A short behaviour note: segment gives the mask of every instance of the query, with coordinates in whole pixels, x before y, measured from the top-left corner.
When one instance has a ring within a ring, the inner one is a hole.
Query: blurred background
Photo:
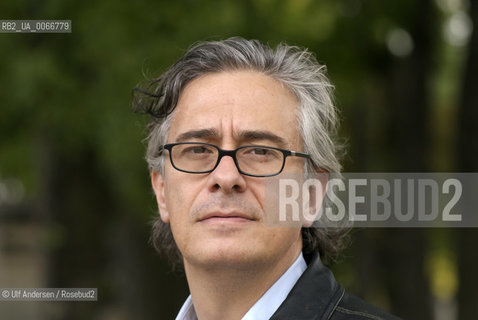
[[[473,0],[286,0],[68,1],[1,0],[0,19],[72,19],[72,34],[0,34],[0,287],[98,287],[98,302],[0,302],[0,319],[87,319],[110,320],[135,319],[173,319],[188,294],[186,281],[182,273],[173,273],[164,259],[156,254],[149,242],[150,223],[156,211],[147,169],[143,157],[146,118],[132,113],[130,106],[131,89],[140,81],[157,76],[184,53],[197,40],[216,40],[238,35],[275,45],[281,41],[310,48],[328,68],[342,120],[341,135],[350,147],[343,163],[347,172],[478,172],[478,3]],[[351,245],[339,263],[331,265],[338,278],[349,291],[406,319],[465,320],[478,319],[478,233],[476,229],[388,229],[354,229]]]

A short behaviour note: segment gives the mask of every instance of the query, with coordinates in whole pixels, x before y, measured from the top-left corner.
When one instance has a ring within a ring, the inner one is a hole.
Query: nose
[[[216,168],[209,174],[208,181],[208,188],[213,192],[221,191],[227,194],[234,192],[243,192],[246,188],[246,182],[243,175],[239,172],[237,167],[232,157],[230,156],[223,156]]]

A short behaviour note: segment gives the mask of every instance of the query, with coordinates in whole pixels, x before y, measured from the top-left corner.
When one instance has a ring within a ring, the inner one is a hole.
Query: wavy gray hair
[[[281,82],[294,93],[300,104],[297,120],[303,143],[303,150],[312,156],[306,165],[306,172],[313,173],[319,168],[331,173],[340,173],[341,167],[337,155],[342,149],[337,140],[337,111],[333,103],[332,92],[333,87],[327,78],[325,66],[318,63],[315,57],[310,51],[281,43],[274,49],[257,41],[236,37],[221,41],[201,42],[191,47],[182,58],[181,58],[159,77],[133,89],[133,107],[135,111],[150,114],[151,118],[148,128],[146,160],[151,171],[164,173],[164,159],[158,152],[159,146],[166,143],[174,112],[180,95],[189,82],[203,75],[227,71],[246,70],[256,71],[269,76]],[[302,228],[303,246],[304,253],[320,252],[322,259],[327,260],[336,256],[344,246],[345,236],[348,230],[345,226],[334,225],[329,221],[320,221],[321,227]],[[182,257],[174,241],[169,224],[164,224],[158,216],[154,221],[151,240],[157,251],[166,254],[173,266],[182,265]]]

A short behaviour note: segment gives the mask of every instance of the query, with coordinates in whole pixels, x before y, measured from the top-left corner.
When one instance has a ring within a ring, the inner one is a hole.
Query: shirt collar
[[[191,295],[188,296],[188,297],[181,308],[176,318],[176,320],[197,320],[197,318],[192,301]]]
[[[295,261],[286,271],[266,292],[249,310],[242,319],[243,320],[269,319],[284,301],[295,284],[307,267],[302,252]],[[191,296],[189,296],[178,313],[176,320],[197,320],[197,318],[192,301]]]
[[[336,282],[332,272],[322,264],[318,252],[311,255],[306,255],[305,258],[308,263],[307,269],[302,275],[290,292],[288,296],[270,319],[270,320],[289,319],[287,320],[325,319],[329,319],[332,314],[344,295],[344,288]]]
[[[241,320],[269,319],[284,301],[295,284],[307,267],[306,263],[301,252],[299,256],[289,268],[267,291],[251,308]]]

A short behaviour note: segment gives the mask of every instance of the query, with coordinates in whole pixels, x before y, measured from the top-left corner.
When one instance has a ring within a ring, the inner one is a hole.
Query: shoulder
[[[308,258],[308,264],[307,268],[289,293],[287,297],[271,318],[271,320],[381,320],[401,320],[400,318],[388,314],[384,311],[365,302],[356,296],[346,293],[344,289],[335,279],[332,272],[321,263],[319,255],[316,254]]]
[[[401,319],[386,312],[374,306],[369,304],[357,297],[353,295],[349,294],[345,292],[342,298],[337,305],[333,313],[330,318],[330,320],[350,320],[354,319],[367,320],[401,320]]]

